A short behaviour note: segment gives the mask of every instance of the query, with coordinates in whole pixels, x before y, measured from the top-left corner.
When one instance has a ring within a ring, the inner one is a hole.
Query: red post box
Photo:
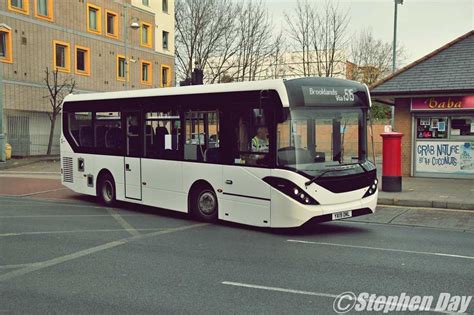
[[[402,188],[401,165],[401,140],[404,134],[397,132],[391,132],[387,133],[382,133],[381,136],[383,139],[383,150],[382,173],[382,190],[389,192],[401,192]]]

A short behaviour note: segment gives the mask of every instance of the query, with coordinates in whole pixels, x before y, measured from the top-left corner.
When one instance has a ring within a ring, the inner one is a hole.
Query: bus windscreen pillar
[[[382,173],[382,190],[388,192],[401,192],[402,188],[401,163],[401,140],[404,134],[396,132],[391,132],[387,133],[382,133],[381,136],[383,139],[383,150]]]

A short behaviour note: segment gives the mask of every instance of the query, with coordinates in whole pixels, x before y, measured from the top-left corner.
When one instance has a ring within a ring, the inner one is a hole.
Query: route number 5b
[[[354,101],[354,94],[353,89],[344,89],[344,101]]]

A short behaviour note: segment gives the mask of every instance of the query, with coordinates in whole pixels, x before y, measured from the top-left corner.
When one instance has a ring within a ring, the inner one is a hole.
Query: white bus
[[[378,193],[375,164],[368,159],[368,115],[371,105],[368,87],[357,82],[330,78],[302,78],[298,79],[235,83],[74,95],[67,96],[63,104],[61,146],[62,184],[78,193],[95,196],[106,205],[113,205],[117,200],[190,213],[204,221],[222,220],[263,227],[297,227],[309,221],[321,222],[369,214],[375,211]]]

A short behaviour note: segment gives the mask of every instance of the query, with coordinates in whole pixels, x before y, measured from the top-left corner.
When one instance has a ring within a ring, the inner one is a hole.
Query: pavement
[[[448,179],[430,178],[408,177],[402,177],[402,192],[398,193],[379,191],[378,203],[382,205],[396,205],[412,207],[423,207],[438,208],[455,209],[474,210],[474,180],[464,179]]]

